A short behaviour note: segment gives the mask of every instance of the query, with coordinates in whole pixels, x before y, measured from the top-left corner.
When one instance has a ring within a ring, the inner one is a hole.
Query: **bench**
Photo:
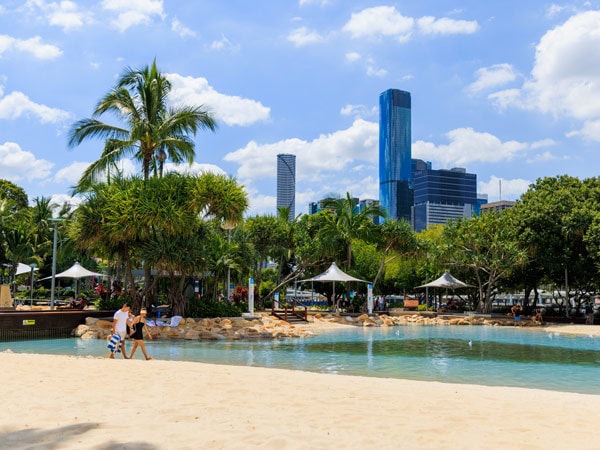
[[[419,300],[417,299],[405,299],[404,302],[403,309],[406,310],[417,310],[419,305]]]

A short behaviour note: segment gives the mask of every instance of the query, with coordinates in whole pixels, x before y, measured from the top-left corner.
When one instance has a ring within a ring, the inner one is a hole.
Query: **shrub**
[[[190,298],[185,313],[187,317],[202,318],[229,317],[237,317],[247,310],[247,306],[244,302],[238,304],[204,299]]]
[[[130,299],[125,296],[117,296],[119,297],[98,298],[94,303],[95,307],[99,310],[110,311],[115,311],[121,308],[126,301],[130,301]]]

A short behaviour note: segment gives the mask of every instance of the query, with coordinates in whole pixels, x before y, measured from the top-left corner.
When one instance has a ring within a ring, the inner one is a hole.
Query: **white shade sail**
[[[448,288],[452,289],[459,288],[469,287],[471,286],[457,279],[448,272],[444,272],[442,276],[435,280],[431,282],[424,285],[418,286],[418,288],[427,288],[431,287]]]
[[[340,281],[348,281],[369,282],[351,276],[339,269],[334,261],[329,268],[324,272],[310,279],[302,280],[302,282],[311,281],[318,281],[322,282],[333,281],[331,282]]]
[[[106,277],[107,275],[91,271],[81,266],[79,262],[75,262],[72,267],[63,272],[55,275],[55,278],[71,278],[78,279],[80,278],[97,276],[102,277]],[[53,277],[45,277],[44,280],[52,278]]]
[[[29,265],[22,263],[18,263],[16,273],[15,271],[15,275],[28,274],[31,272],[31,268]],[[38,269],[39,268],[35,268],[34,271],[37,271]]]

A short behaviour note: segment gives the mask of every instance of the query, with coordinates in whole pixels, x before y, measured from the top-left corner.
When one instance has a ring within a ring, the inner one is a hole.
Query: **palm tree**
[[[323,209],[332,211],[333,215],[328,215],[325,227],[321,230],[322,236],[331,238],[336,236],[341,240],[346,251],[346,268],[350,271],[352,263],[352,240],[359,239],[369,241],[373,240],[377,234],[377,227],[373,222],[373,217],[384,217],[384,213],[379,205],[375,204],[367,206],[359,212],[351,195],[347,193],[345,198],[332,198],[326,199],[323,203]]]
[[[162,176],[163,164],[167,158],[176,163],[186,162],[191,163],[195,155],[194,144],[189,135],[195,135],[199,128],[215,131],[216,123],[212,115],[201,107],[180,106],[175,108],[168,105],[168,96],[171,90],[171,82],[158,70],[155,59],[151,66],[147,66],[142,69],[127,68],[113,89],[100,100],[95,109],[92,117],[80,120],[74,124],[69,133],[68,145],[73,148],[89,138],[105,139],[102,156],[87,168],[78,184],[78,190],[83,189],[121,159],[131,156],[141,162],[143,177],[148,180],[152,168]],[[123,126],[112,125],[101,121],[97,118],[106,113],[113,113],[123,122]]]

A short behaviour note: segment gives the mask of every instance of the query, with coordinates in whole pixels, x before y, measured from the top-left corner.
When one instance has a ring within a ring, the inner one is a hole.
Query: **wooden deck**
[[[74,329],[81,324],[85,324],[85,317],[110,318],[112,321],[113,312],[109,311],[81,310],[29,311],[18,311],[11,309],[2,309],[0,312],[0,341],[7,341],[27,339],[70,337]]]

